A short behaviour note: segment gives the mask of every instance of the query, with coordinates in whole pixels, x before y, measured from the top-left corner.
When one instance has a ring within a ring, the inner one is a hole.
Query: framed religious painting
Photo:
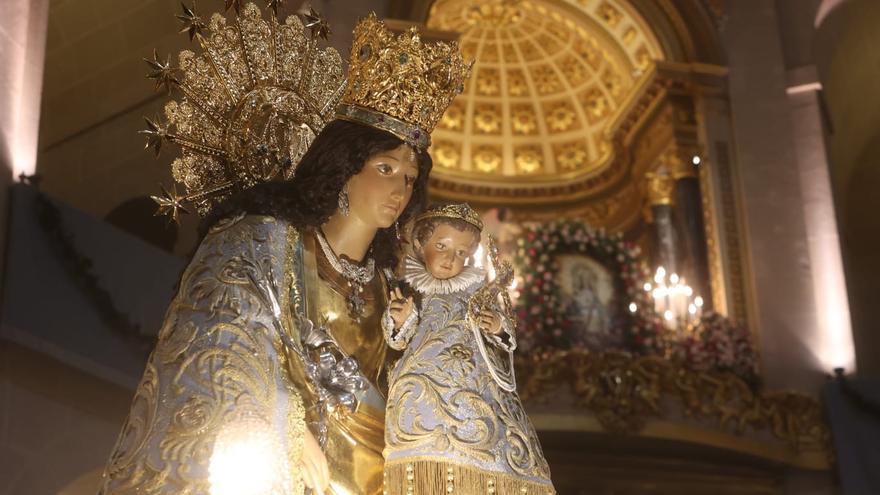
[[[583,254],[563,254],[556,257],[556,275],[560,305],[563,309],[562,315],[569,329],[568,338],[573,342],[579,343],[590,350],[598,350],[622,347],[623,338],[618,327],[613,324],[616,316],[618,294],[614,275],[610,269],[594,258]]]
[[[619,234],[610,234],[577,221],[563,221],[543,224],[525,224],[519,237],[515,262],[519,276],[515,293],[520,347],[526,351],[549,351],[561,349],[584,349],[598,352],[612,350],[643,354],[662,353],[664,330],[643,287],[649,273],[637,247],[623,240]]]

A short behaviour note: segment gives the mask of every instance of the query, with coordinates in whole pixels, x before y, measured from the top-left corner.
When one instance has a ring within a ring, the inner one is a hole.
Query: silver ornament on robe
[[[311,425],[317,430],[319,445],[325,446],[327,435],[326,419],[328,415],[355,411],[359,401],[358,394],[369,389],[369,382],[361,373],[357,361],[344,353],[339,346],[330,336],[328,330],[322,325],[317,327],[313,321],[301,315],[296,318],[300,332],[301,342],[297,343],[290,338],[283,329],[282,320],[284,310],[277,299],[278,288],[271,270],[262,281],[250,276],[251,281],[273,312],[275,327],[282,341],[290,351],[301,360],[307,376],[317,396],[316,408],[319,414],[319,422]]]

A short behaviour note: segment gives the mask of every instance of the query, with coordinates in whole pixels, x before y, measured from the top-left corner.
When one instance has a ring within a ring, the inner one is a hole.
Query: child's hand
[[[480,315],[480,320],[479,327],[483,332],[498,335],[502,333],[501,317],[491,310],[484,310]]]
[[[400,329],[413,310],[414,304],[413,298],[411,297],[404,298],[400,288],[394,288],[389,294],[389,301],[390,299],[389,310],[390,314],[395,324],[395,329]]]

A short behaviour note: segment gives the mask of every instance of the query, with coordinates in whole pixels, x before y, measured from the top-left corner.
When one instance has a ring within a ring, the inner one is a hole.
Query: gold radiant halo
[[[332,48],[319,49],[315,39],[328,31],[322,18],[313,12],[308,19],[310,34],[297,16],[290,16],[282,23],[272,14],[265,20],[256,4],[236,0],[228,0],[227,9],[236,11],[234,22],[215,12],[206,24],[194,9],[184,6],[182,15],[183,29],[198,45],[197,51],[183,50],[178,57],[179,67],[172,67],[168,59],[163,61],[156,52],[149,62],[158,89],[176,87],[181,95],[165,106],[166,123],[147,119],[147,145],[158,153],[164,141],[173,142],[181,147],[181,155],[172,164],[173,177],[187,189],[183,196],[162,194],[159,212],[167,212],[176,221],[178,211],[187,203],[193,203],[199,214],[203,216],[232,193],[275,178],[291,178],[301,158],[315,137],[333,117],[333,111],[344,87],[341,56]],[[270,13],[278,4],[278,0],[269,0]]]

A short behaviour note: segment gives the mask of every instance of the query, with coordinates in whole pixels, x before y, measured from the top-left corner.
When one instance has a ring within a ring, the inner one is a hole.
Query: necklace
[[[368,284],[373,278],[375,273],[375,261],[369,257],[364,265],[358,265],[336,255],[326,239],[320,229],[315,229],[316,237],[325,257],[333,269],[348,281],[351,290],[347,297],[347,304],[351,317],[358,323],[363,315],[365,307],[365,301],[362,295],[364,285]]]

